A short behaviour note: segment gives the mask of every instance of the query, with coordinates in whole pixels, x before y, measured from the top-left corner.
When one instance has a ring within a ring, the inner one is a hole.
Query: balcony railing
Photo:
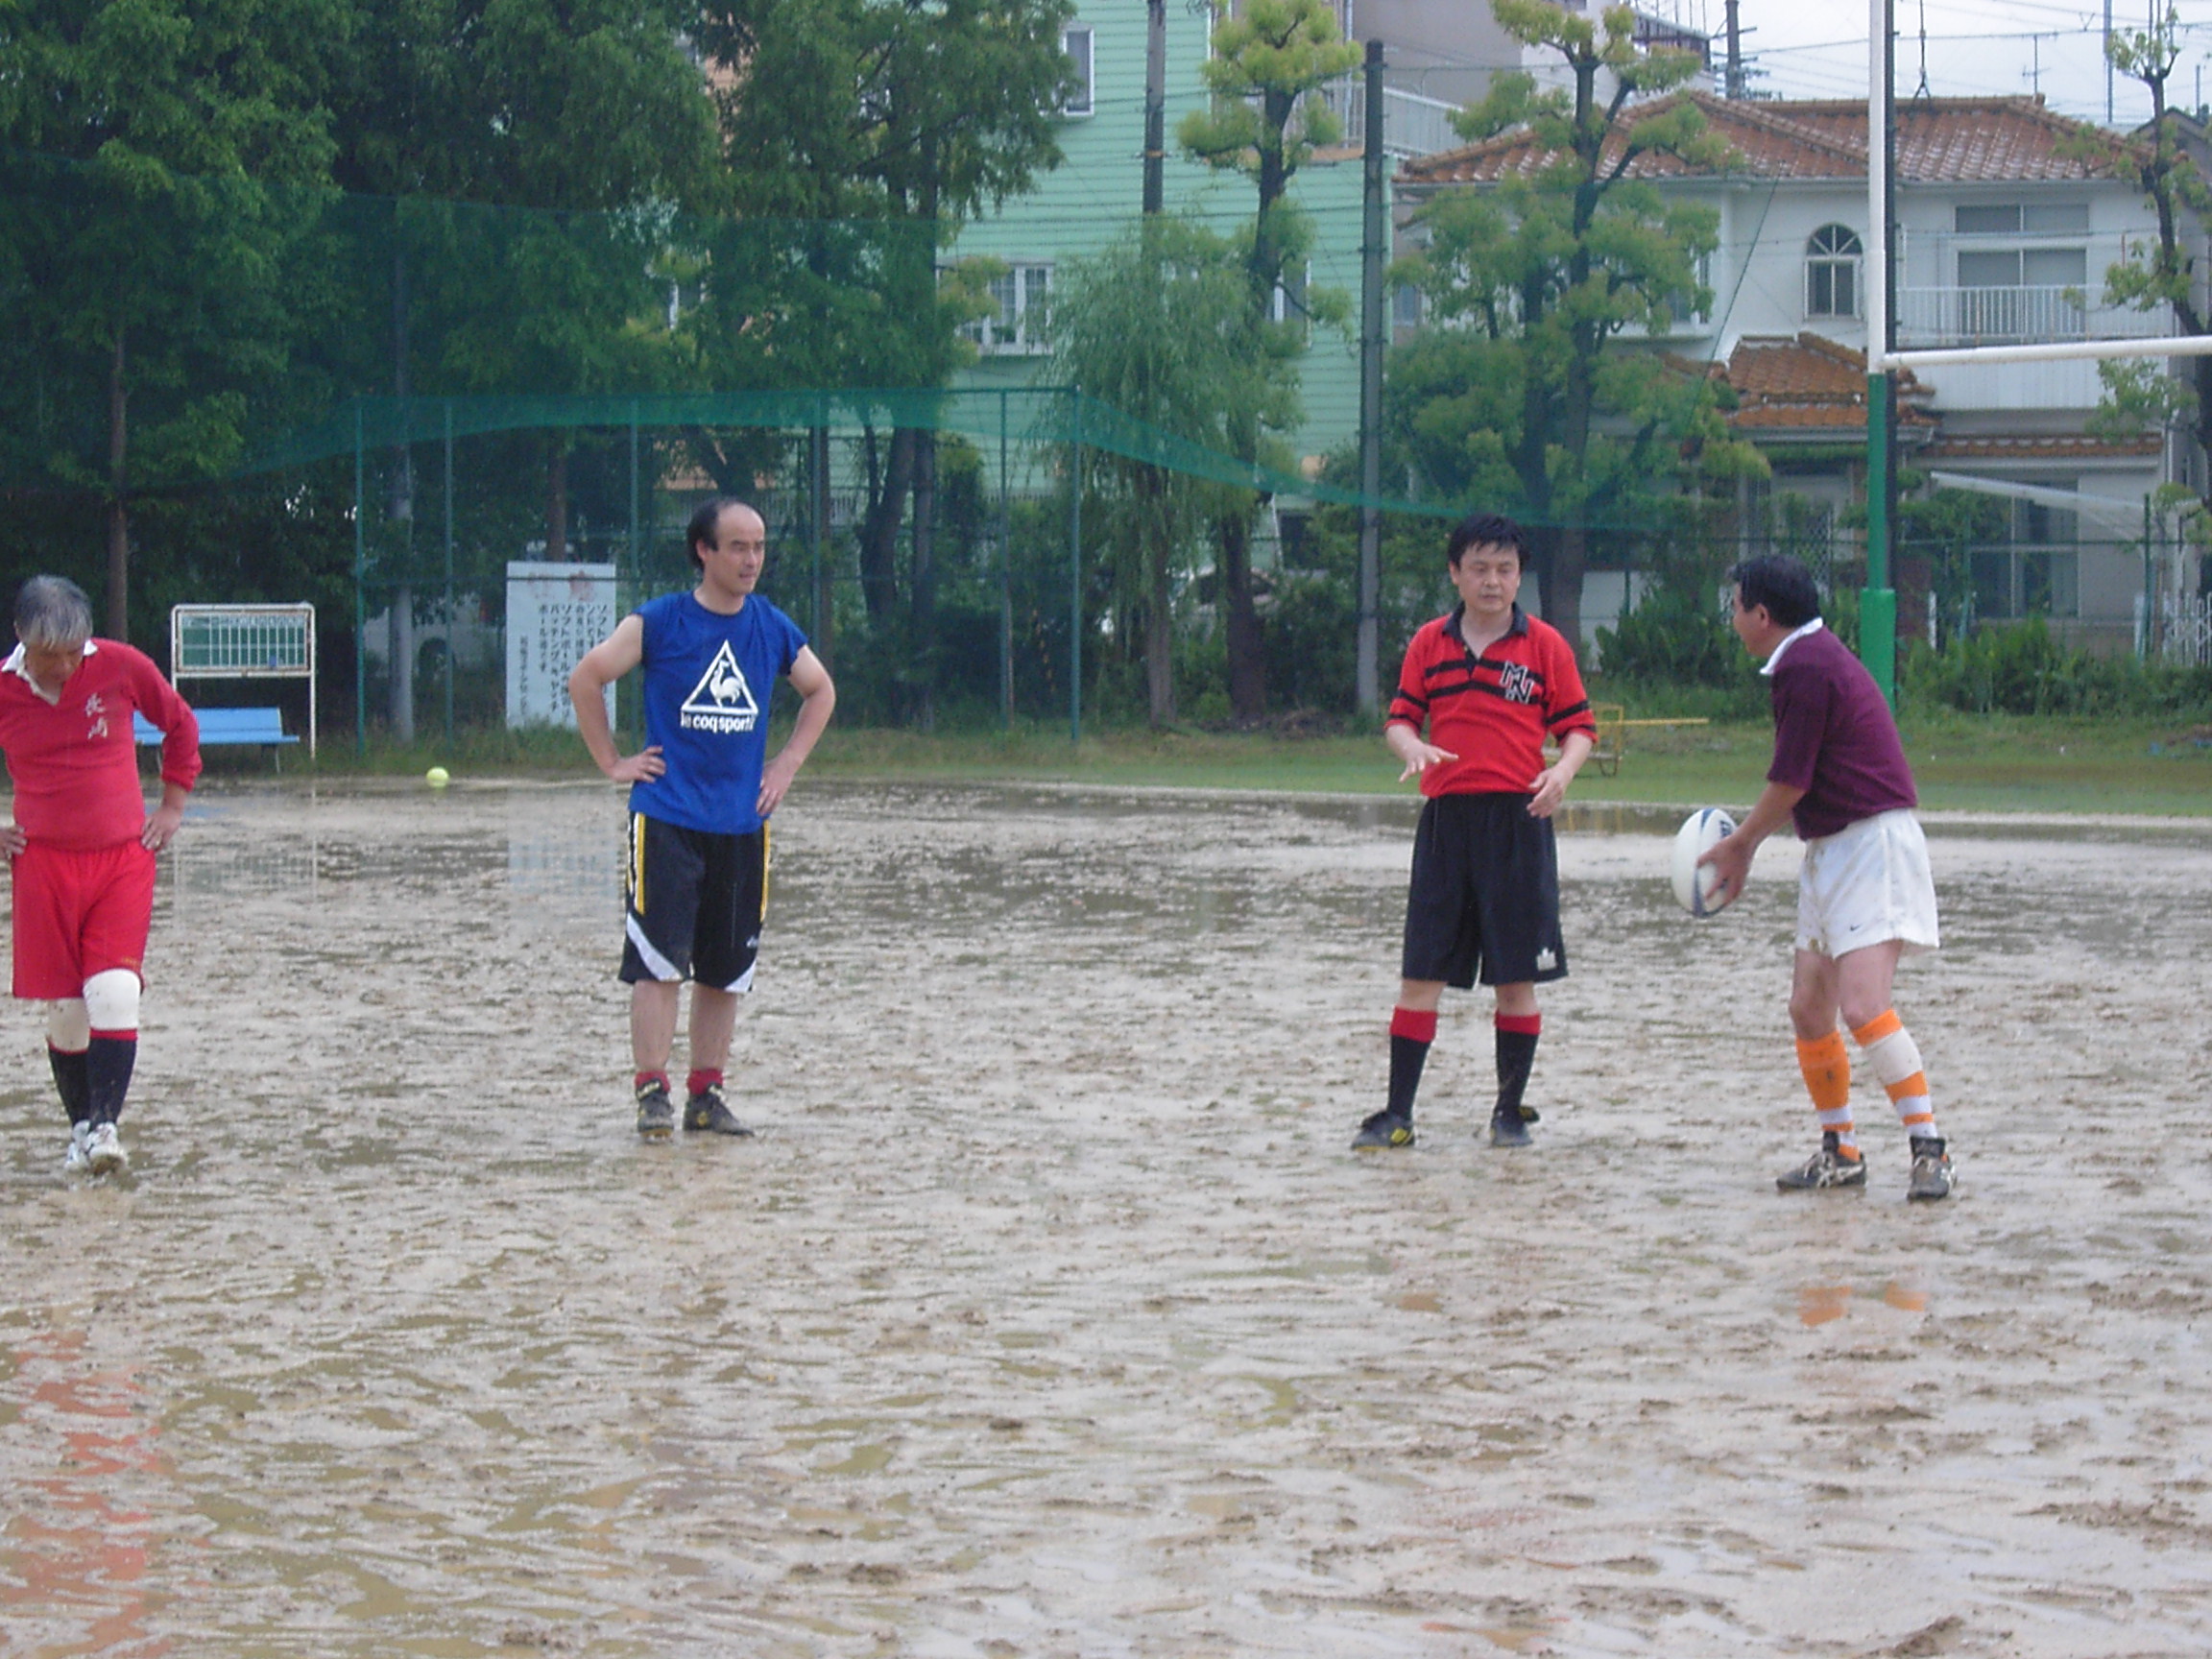
[[[1902,348],[2055,343],[2088,338],[2148,338],[2170,332],[2173,324],[2163,313],[2090,304],[2080,287],[2014,286],[1906,289],[1898,294],[1897,337]]]
[[[1448,102],[1386,86],[1383,90],[1383,153],[1404,159],[1437,154],[1459,147],[1465,142],[1453,128],[1451,119],[1460,107]],[[1342,125],[1345,141],[1356,144],[1363,140],[1365,116],[1364,85],[1360,79],[1349,77],[1325,88],[1323,95]]]

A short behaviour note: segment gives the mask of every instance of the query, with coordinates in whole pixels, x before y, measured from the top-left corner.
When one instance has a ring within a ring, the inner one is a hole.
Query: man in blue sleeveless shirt
[[[611,780],[631,785],[626,887],[626,941],[619,978],[633,986],[631,1018],[637,1133],[650,1141],[670,1139],[676,1122],[668,1071],[683,980],[692,981],[685,1130],[749,1136],[722,1095],[739,995],[750,990],[761,928],[769,856],[767,822],[831,717],[835,697],[830,676],[791,619],[754,591],[765,563],[765,522],[750,506],[719,496],[697,510],[688,526],[689,556],[701,578],[693,590],[648,601],[583,658],[568,681],[580,733],[594,761]],[[633,757],[619,754],[607,712],[606,687],[642,665],[647,746]],[[772,761],[765,753],[773,680],[787,677],[803,700],[791,736]]]

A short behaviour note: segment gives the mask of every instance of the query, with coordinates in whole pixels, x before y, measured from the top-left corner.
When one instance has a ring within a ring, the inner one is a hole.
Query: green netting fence
[[[1310,474],[1160,428],[1054,380],[1049,359],[977,355],[964,343],[993,303],[993,265],[963,260],[929,222],[720,219],[651,204],[593,213],[372,197],[12,154],[0,162],[0,576],[50,567],[77,577],[156,652],[175,604],[313,602],[321,618],[320,694],[332,731],[447,732],[512,722],[510,566],[589,566],[603,585],[537,647],[574,649],[576,621],[689,583],[682,527],[698,500],[726,492],[757,502],[772,535],[763,592],[797,618],[833,666],[851,718],[915,725],[1112,720],[1146,712],[1147,593],[1131,539],[1163,490],[1212,492],[1176,532],[1166,590],[1179,714],[1226,718],[1227,602],[1217,520],[1244,520],[1270,709],[1354,713],[1359,509],[1380,514],[1380,579],[1372,614],[1385,678],[1406,635],[1449,601],[1439,560],[1444,524],[1470,504],[1357,492],[1348,451]],[[1757,539],[1719,503],[1651,497],[1586,515],[1585,636],[1647,606],[1645,658],[1685,683],[1735,673],[1710,610],[1717,573]],[[1793,542],[1839,590],[1851,586],[1856,537],[1834,529]],[[217,700],[291,696],[292,690],[207,685]],[[119,593],[108,547],[129,548]]]

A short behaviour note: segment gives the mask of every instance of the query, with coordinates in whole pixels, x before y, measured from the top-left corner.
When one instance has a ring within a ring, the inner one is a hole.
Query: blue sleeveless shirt
[[[671,825],[716,833],[751,833],[762,826],[757,804],[765,759],[771,695],[776,679],[787,674],[806,641],[797,625],[773,605],[755,593],[734,615],[718,615],[686,591],[651,600],[637,611],[643,623],[643,692],[647,742],[660,747],[667,769],[661,778],[633,784],[630,810]]]

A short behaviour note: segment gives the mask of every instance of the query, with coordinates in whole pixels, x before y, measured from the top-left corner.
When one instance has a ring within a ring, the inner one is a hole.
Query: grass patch
[[[1414,792],[1373,733],[1303,734],[1192,730],[1094,732],[1070,745],[1065,727],[1039,723],[1004,732],[929,733],[833,725],[807,768],[807,777],[924,781],[1064,781],[1103,785],[1390,795]],[[1908,714],[1901,729],[1926,808],[2070,814],[2117,813],[2212,818],[2212,727],[2135,719],[2073,719],[1933,712]],[[1758,793],[1771,750],[1771,727],[1764,720],[1721,720],[1706,726],[1631,730],[1617,776],[1586,768],[1573,790],[1575,801],[1745,806]],[[591,777],[594,770],[573,733],[480,728],[403,745],[373,737],[362,757],[343,734],[323,747],[316,775],[419,777],[432,764],[446,766],[458,781],[472,775]],[[221,775],[268,775],[273,768],[265,752],[213,750],[209,769]],[[308,774],[306,756],[294,748],[283,758],[285,778]],[[770,743],[781,744],[786,729],[780,721]]]
[[[1412,785],[1398,783],[1398,767],[1375,735],[1293,736],[1190,732],[1104,733],[1070,746],[1064,732],[1037,729],[1007,733],[933,735],[883,731],[832,731],[808,770],[824,776],[911,780],[1054,781],[1101,784],[1377,794],[1411,793]],[[2151,721],[2072,720],[1936,713],[1906,719],[1902,730],[1924,806],[1937,810],[2142,814],[2212,817],[2212,728],[2181,728]],[[1617,776],[1586,768],[1573,791],[1579,801],[1744,805],[1757,796],[1771,751],[1770,725],[1746,721],[1632,731]]]

